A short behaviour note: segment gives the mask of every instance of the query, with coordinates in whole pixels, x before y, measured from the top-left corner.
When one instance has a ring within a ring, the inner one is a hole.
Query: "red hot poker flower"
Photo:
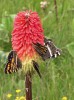
[[[29,68],[28,62],[30,64],[33,59],[37,59],[36,57],[38,56],[34,48],[33,47],[33,43],[41,43],[39,44],[44,45],[44,37],[43,30],[40,19],[37,13],[36,12],[28,11],[22,11],[24,12],[19,12],[16,16],[14,21],[14,25],[12,35],[12,47],[14,51],[16,51],[18,56],[23,63],[23,66],[26,66],[22,68],[25,68],[23,69],[27,71],[28,70],[27,66],[27,64]]]

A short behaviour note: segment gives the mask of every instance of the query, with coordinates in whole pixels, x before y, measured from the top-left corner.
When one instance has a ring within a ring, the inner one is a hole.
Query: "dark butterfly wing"
[[[55,46],[51,39],[46,39],[45,37],[44,42],[45,43],[43,47],[42,45],[38,43],[34,44],[33,45],[34,48],[37,52],[42,58],[44,60],[45,60],[49,58],[55,58],[59,55],[61,54],[61,50]]]
[[[41,44],[37,43],[35,44],[33,44],[34,49],[36,50],[38,54],[42,57],[43,60],[47,60],[45,59],[50,58],[50,54],[46,46],[44,45],[43,47]]]
[[[39,67],[38,63],[33,60],[32,59],[34,69],[35,69],[41,79],[41,73],[40,75]]]
[[[17,56],[16,52],[15,51],[11,51],[8,56],[8,61],[5,68],[5,73],[7,74],[8,73],[12,73],[17,71],[18,69],[22,67],[21,61],[20,60]]]
[[[61,50],[55,46],[51,39],[46,39],[45,37],[44,41],[46,46],[50,53],[51,58],[54,57],[55,58],[59,55],[61,54]]]

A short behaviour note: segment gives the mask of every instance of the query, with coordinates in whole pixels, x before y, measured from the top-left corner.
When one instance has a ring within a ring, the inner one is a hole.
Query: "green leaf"
[[[0,25],[0,48],[5,51],[9,51],[11,48],[11,41],[10,43],[11,39],[11,33],[13,26],[13,20],[15,16],[15,14],[8,14],[7,12],[4,12],[3,16],[2,14],[2,23]]]
[[[9,42],[8,31],[4,30],[5,29],[0,29],[0,40],[4,41],[5,42]]]
[[[73,58],[74,56],[74,42],[71,43],[66,46],[67,48],[67,49]]]
[[[11,14],[9,15],[12,19],[13,20],[15,18],[16,14]]]
[[[74,32],[74,18],[72,22],[72,28]]]
[[[10,32],[11,32],[13,23],[13,21],[12,17],[8,15],[9,16],[3,16],[2,19],[2,24],[4,25],[5,29],[9,31]]]
[[[4,25],[2,24],[0,24],[0,30],[4,29]]]
[[[4,52],[0,50],[0,66],[3,66],[1,65],[5,64],[7,56],[7,53]],[[2,67],[0,67],[0,68],[1,68]]]

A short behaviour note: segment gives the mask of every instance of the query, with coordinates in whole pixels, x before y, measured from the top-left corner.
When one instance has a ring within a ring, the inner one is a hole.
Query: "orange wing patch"
[[[5,68],[5,72],[6,74],[15,72],[22,66],[21,62],[17,56],[16,52],[15,51],[11,51],[8,56],[8,61]]]

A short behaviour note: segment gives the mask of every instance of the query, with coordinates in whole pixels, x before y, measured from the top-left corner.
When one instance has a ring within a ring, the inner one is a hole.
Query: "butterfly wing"
[[[43,60],[47,60],[45,59],[50,58],[50,54],[46,46],[44,45],[43,47],[41,44],[37,43],[35,44],[33,44],[33,46],[37,53],[41,56]]]
[[[50,39],[46,39],[45,37],[44,41],[46,46],[50,53],[51,58],[54,57],[55,58],[59,55],[61,54],[61,50],[55,46],[52,40]]]
[[[34,69],[35,69],[41,79],[41,73],[40,75],[39,67],[38,63],[33,60],[32,59]]]
[[[45,60],[49,58],[55,58],[59,55],[61,54],[61,50],[55,46],[51,39],[46,39],[45,37],[44,42],[45,43],[43,47],[40,43],[39,45],[39,43],[33,44],[33,46],[37,53],[41,56],[43,60]]]
[[[16,52],[15,51],[11,51],[8,56],[8,61],[5,68],[5,73],[7,74],[8,73],[12,73],[17,71],[18,69],[22,67],[21,61],[20,60],[17,56]]]

